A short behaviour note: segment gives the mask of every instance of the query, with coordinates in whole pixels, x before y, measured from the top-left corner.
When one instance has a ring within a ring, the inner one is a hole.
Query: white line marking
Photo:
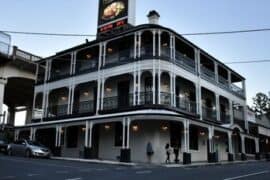
[[[115,168],[115,170],[125,170],[127,168],[123,167],[119,167]]]
[[[100,168],[96,169],[96,171],[105,171],[107,169],[105,168]]]
[[[144,170],[146,171],[137,171],[136,174],[149,174],[153,172],[149,170]]]
[[[10,179],[14,179],[16,177],[14,176],[5,176],[7,177],[2,177],[0,178],[1,180]]]
[[[67,171],[56,171],[57,174],[67,174],[69,172]]]
[[[41,174],[27,174],[28,177],[39,176]]]
[[[270,171],[261,171],[263,172],[259,172],[245,175],[235,177],[223,179],[226,180],[230,180],[241,179],[247,177],[254,176],[258,175],[265,174],[269,173]]]
[[[68,180],[81,180],[81,178],[71,178],[69,179],[65,179]]]

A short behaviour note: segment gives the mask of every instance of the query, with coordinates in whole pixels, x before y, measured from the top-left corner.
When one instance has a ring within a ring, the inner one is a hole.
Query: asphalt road
[[[194,168],[169,168],[157,166],[138,165],[138,166],[131,167],[112,165],[93,164],[87,163],[39,159],[28,159],[17,157],[0,156],[0,180],[18,180],[26,180],[30,179],[37,180],[85,180],[89,179],[94,180],[139,180],[143,177],[143,180],[197,180],[244,180],[270,180],[270,162],[260,162],[245,164],[239,164],[219,166],[213,166]]]

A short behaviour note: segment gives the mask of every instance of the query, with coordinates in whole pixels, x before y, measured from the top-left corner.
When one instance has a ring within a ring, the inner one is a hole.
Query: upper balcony
[[[199,49],[182,37],[171,31],[161,29],[152,29],[150,30],[144,29],[138,32],[133,32],[117,38],[94,44],[85,45],[83,49],[78,49],[67,51],[63,54],[58,54],[50,59],[49,63],[43,64],[42,65],[46,65],[47,73],[42,72],[42,77],[48,81],[52,81],[67,77],[91,72],[95,71],[138,61],[157,59],[173,63],[196,76],[200,76],[204,79],[242,98],[245,98],[245,80],[239,75],[203,51]]]

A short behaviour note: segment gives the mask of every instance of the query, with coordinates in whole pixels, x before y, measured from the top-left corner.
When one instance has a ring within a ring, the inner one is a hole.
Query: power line
[[[225,62],[225,64],[253,64],[266,63],[270,63],[270,59],[266,59],[262,60],[257,60],[243,61],[239,61]]]
[[[72,34],[60,33],[52,33],[36,32],[31,32],[15,31],[6,31],[0,30],[0,32],[12,34],[30,35],[39,36],[57,36],[62,37],[60,36],[65,37],[96,37],[96,35],[84,34],[74,34],[70,33]]]
[[[12,34],[30,35],[41,36],[47,36],[72,37],[96,37],[96,35],[92,34],[86,34],[68,33],[54,33],[36,32],[18,31],[4,30],[0,30],[0,32]],[[220,35],[233,34],[248,33],[261,32],[265,32],[270,31],[270,28],[264,28],[260,29],[251,29],[241,30],[225,31],[207,32],[188,33],[186,33],[180,34],[183,36],[194,36],[213,35]]]
[[[193,33],[189,33],[181,34],[184,36],[192,36],[207,35],[213,35],[228,34],[233,34],[248,33],[259,32],[263,32],[270,31],[270,28],[264,28],[262,29],[253,29],[239,30],[229,31],[225,31],[209,32],[205,32]]]

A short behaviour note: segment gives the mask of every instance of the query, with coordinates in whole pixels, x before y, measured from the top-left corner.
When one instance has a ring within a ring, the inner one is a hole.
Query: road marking
[[[65,179],[68,180],[81,180],[81,178],[71,178],[69,179]]]
[[[14,176],[8,176],[4,177],[1,177],[0,179],[3,180],[10,179],[14,179],[16,177]]]
[[[27,174],[28,177],[39,176],[41,174]]]
[[[258,175],[265,174],[269,173],[270,171],[262,171],[260,172],[249,174],[244,175],[235,177],[227,178],[223,180],[232,180],[241,179],[247,177],[254,176]]]
[[[56,171],[57,174],[67,174],[69,172],[67,171]]]
[[[118,167],[114,169],[117,170],[124,170],[128,168],[123,167]]]
[[[98,171],[105,171],[107,169],[105,168],[99,168],[94,170]]]
[[[136,174],[149,174],[153,172],[149,170],[144,170],[146,171],[137,171]]]

